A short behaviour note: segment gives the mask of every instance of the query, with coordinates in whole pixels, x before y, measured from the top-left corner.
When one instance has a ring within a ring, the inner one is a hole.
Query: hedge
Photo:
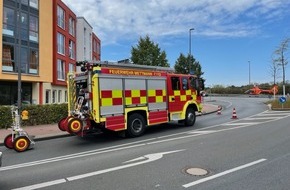
[[[23,105],[23,107],[20,113],[24,110],[28,110],[28,120],[22,121],[22,126],[29,126],[47,124],[51,124],[58,123],[58,121],[62,118],[67,116],[68,111],[67,104],[49,104],[45,105]],[[11,108],[10,106],[0,106],[0,128],[7,128],[11,127],[12,123]]]

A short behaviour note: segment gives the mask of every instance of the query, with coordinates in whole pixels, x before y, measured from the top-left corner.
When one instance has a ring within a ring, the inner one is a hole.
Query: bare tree
[[[288,61],[286,55],[288,49],[288,45],[290,41],[290,38],[285,38],[281,43],[279,47],[274,51],[275,58],[273,60],[277,65],[282,67],[283,81],[283,96],[285,97],[285,67],[288,63]]]
[[[279,63],[274,57],[274,55],[272,55],[272,59],[270,64],[269,66],[270,70],[270,74],[272,78],[273,76],[273,84],[275,85],[277,83],[277,79],[281,76],[279,74],[281,70]]]

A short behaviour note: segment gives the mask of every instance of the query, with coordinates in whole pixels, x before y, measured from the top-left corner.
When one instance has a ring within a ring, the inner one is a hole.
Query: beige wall
[[[39,59],[39,65],[41,66],[39,72],[40,77],[42,82],[52,82],[53,62],[53,1],[49,0],[40,0],[39,3],[39,9],[40,7],[39,16],[40,20],[39,21],[39,34],[40,32],[39,40],[40,38],[39,45],[39,50],[40,54]]]
[[[40,0],[39,3],[39,74],[38,76],[26,74],[22,74],[21,77],[22,81],[33,82],[52,82],[53,52],[53,17],[52,19],[53,11],[53,2],[46,0]],[[3,80],[17,81],[18,77],[17,73],[2,73],[2,44],[0,47],[0,68],[1,66],[0,75],[0,79]],[[3,25],[2,27],[3,13],[3,2],[4,1],[0,0],[0,22],[1,20],[0,29],[2,32]],[[1,45],[2,43],[2,33],[0,36]]]

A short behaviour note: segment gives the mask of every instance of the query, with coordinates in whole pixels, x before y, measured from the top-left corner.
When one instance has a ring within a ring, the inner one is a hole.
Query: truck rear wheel
[[[188,108],[186,112],[186,117],[184,121],[185,121],[185,126],[193,126],[195,122],[196,118],[195,112],[194,109],[190,108]]]
[[[132,137],[136,137],[140,136],[144,133],[145,129],[145,121],[143,116],[137,113],[133,113],[135,114],[130,115],[128,119],[126,134],[127,136]]]

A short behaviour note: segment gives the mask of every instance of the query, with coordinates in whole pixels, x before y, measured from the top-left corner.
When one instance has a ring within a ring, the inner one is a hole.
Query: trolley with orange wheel
[[[35,143],[32,138],[32,137],[29,136],[27,132],[22,129],[20,125],[20,116],[18,113],[18,108],[12,105],[11,110],[13,122],[13,123],[11,127],[11,134],[7,135],[4,140],[4,144],[7,148],[12,149],[13,149],[18,152],[22,152],[27,150],[27,149],[32,149]]]

